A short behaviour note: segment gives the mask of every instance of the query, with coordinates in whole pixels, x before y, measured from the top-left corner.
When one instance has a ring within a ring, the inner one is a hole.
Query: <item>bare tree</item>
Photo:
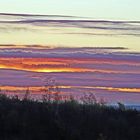
[[[83,94],[85,95],[81,96],[80,101],[84,104],[97,104],[97,102],[98,102],[96,97],[94,93],[90,92],[89,93],[85,93]]]
[[[45,94],[43,96],[43,101],[45,102],[49,102],[53,101],[58,102],[62,100],[62,96],[60,94],[60,90],[59,85],[54,78],[50,77],[49,77],[47,78],[46,78],[44,82],[45,82],[44,90]]]
[[[28,87],[25,92],[25,94],[23,98],[23,100],[28,100],[29,98],[30,93],[30,89]]]

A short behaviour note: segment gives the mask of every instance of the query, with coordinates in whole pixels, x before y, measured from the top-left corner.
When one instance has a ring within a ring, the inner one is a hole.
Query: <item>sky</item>
[[[28,0],[30,1],[22,0],[1,0],[0,3],[0,12],[9,13],[19,13],[42,14],[46,14],[57,15],[55,14],[62,15],[67,15],[87,17],[92,17],[96,19],[100,19],[117,20],[140,20],[140,7],[139,9],[140,1],[138,0],[35,0]]]
[[[32,16],[21,15],[19,16],[18,14],[12,15],[6,15],[0,14],[0,44],[4,44],[27,45],[42,45],[42,46],[46,45],[58,47],[114,47],[124,47],[129,49],[126,51],[140,52],[139,40],[140,34],[140,22],[124,21],[121,22],[117,20],[114,21],[116,22],[110,21],[104,21],[89,19],[73,17],[63,17],[59,15],[57,16]]]
[[[96,95],[98,99],[102,98],[109,103],[123,102],[129,104],[140,104],[140,59],[139,54],[133,54],[118,52],[125,48],[61,48],[45,48],[42,46],[16,46],[9,45],[3,46],[0,50],[0,88],[2,91],[6,91],[6,93],[13,93],[15,94],[20,93],[21,95],[25,92],[28,86],[32,94],[39,95],[44,94],[43,90],[45,85],[48,78],[53,78],[57,83],[62,94],[68,95],[71,94],[78,96],[87,93],[92,93]]]
[[[140,0],[67,0],[28,0],[2,0],[0,3],[0,89],[4,92],[11,94],[23,93],[24,94],[27,88],[30,88],[31,92],[38,95],[41,93],[45,85],[45,81],[50,78],[54,78],[58,82],[61,93],[78,95],[91,92],[100,98],[105,98],[106,102],[112,103],[120,101],[125,103],[140,104],[140,35],[140,8],[139,10]]]

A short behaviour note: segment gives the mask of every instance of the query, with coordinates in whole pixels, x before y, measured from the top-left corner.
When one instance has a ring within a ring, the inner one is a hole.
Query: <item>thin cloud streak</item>
[[[102,35],[129,35],[138,35],[139,37],[140,31],[140,21],[118,21],[100,20],[95,20],[86,18],[70,16],[52,15],[39,15],[13,14],[7,14],[1,13],[0,15],[1,21],[0,19],[0,24],[3,25],[7,24],[13,26],[13,30],[23,30],[32,31],[32,32],[37,31],[39,26],[42,27],[57,27],[55,28],[62,27],[72,28],[86,29],[90,29],[88,30],[92,32],[77,32],[77,34],[90,35],[92,35],[93,31],[92,29],[100,31],[101,30],[106,31],[110,30],[112,33],[102,33],[101,34]],[[11,27],[8,29],[7,25],[6,27],[5,25],[1,30],[11,30]],[[113,32],[114,31],[118,31],[121,33],[117,33],[113,34]],[[27,29],[27,25],[29,24],[33,27],[28,27]],[[100,35],[100,34],[94,34],[95,35]],[[26,26],[24,28],[23,25],[25,25]],[[33,28],[34,28],[34,30],[32,29]]]

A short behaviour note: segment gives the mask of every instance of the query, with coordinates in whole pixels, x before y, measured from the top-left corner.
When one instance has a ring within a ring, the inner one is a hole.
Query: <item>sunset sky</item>
[[[3,0],[0,5],[0,89],[9,93],[19,93],[24,91],[29,87],[33,93],[39,94],[43,87],[47,78],[54,78],[58,83],[62,93],[67,94],[71,93],[77,95],[88,92],[93,92],[98,98],[103,97],[109,102],[114,103],[118,101],[129,103],[140,103],[140,34],[140,8],[139,10],[140,1],[124,0],[62,0],[58,1],[50,0],[44,0],[36,1],[32,0],[28,1],[10,0]]]

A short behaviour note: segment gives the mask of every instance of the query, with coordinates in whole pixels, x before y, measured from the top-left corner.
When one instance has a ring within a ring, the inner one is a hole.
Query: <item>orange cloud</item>
[[[128,93],[140,93],[140,88],[131,88],[123,87],[125,88],[114,87],[110,87],[94,86],[67,86],[59,85],[58,88],[63,89],[88,89],[93,90],[94,93],[94,90],[103,90],[115,92]],[[34,93],[37,92],[39,94],[43,93],[44,89],[44,87],[42,86],[34,86],[26,87],[10,86],[0,86],[0,89],[6,91],[4,90],[9,91],[11,92],[12,90],[13,92],[16,91],[16,92],[21,91],[26,91],[28,89]]]
[[[22,70],[26,71],[39,72],[60,72],[92,72],[111,73],[138,73],[140,72],[136,70],[130,71],[125,71],[113,69],[113,65],[119,64],[123,64],[128,63],[129,65],[129,62],[122,62],[115,60],[109,61],[111,60],[103,59],[86,59],[80,58],[76,59],[72,58],[0,58],[0,68],[7,69]],[[113,64],[111,69],[101,68],[97,68],[91,67],[92,65],[93,64],[101,65],[102,64],[108,64]],[[85,66],[89,64],[91,65],[90,67],[87,67]]]
[[[0,68],[5,68],[9,69],[22,70],[36,72],[84,72],[89,71],[89,72],[93,70],[83,68],[71,67],[68,62],[63,62],[63,59],[44,58],[9,58],[11,59],[7,58],[0,58]]]

